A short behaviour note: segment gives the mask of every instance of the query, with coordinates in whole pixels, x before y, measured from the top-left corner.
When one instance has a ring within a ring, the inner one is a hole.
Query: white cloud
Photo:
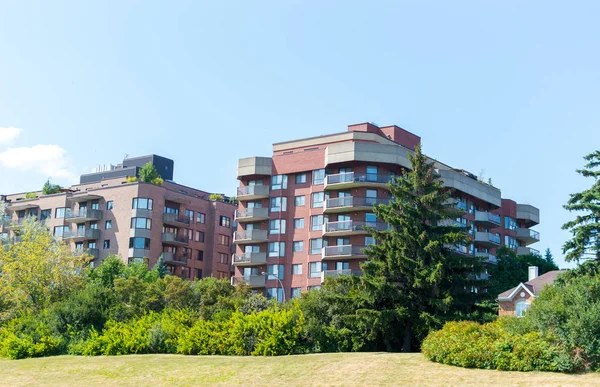
[[[36,145],[29,147],[19,147],[9,148],[0,152],[0,164],[4,167],[27,172],[31,171],[40,173],[45,177],[49,177],[63,180],[74,181],[76,176],[70,167],[68,158],[66,156],[66,151],[58,145]]]
[[[10,127],[6,128],[0,128],[0,145],[8,144],[12,142],[16,137],[18,137],[22,130],[23,129],[17,128]]]

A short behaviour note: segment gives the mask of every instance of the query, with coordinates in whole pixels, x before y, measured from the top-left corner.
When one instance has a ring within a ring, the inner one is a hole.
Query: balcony
[[[453,219],[446,219],[438,221],[438,226],[445,226],[447,227],[452,226],[460,228],[462,232],[467,232],[467,224],[461,222]]]
[[[93,259],[98,259],[99,257],[99,249],[95,248],[79,248],[75,250],[75,253],[79,255],[85,254],[89,255],[93,257]]]
[[[449,249],[453,254],[462,255],[471,255],[468,247],[463,245],[445,245],[445,247]]]
[[[267,230],[244,230],[240,231],[236,231],[234,234],[234,238],[233,242],[237,244],[243,244],[262,243],[267,242]]]
[[[163,232],[161,238],[162,243],[165,244],[177,246],[187,246],[189,242],[189,238],[186,236],[182,235],[178,235],[174,233],[168,232]]]
[[[231,282],[234,286],[240,283],[245,283],[251,287],[249,288],[261,288],[265,287],[266,279],[266,275],[259,274],[261,275],[238,276],[232,277]]]
[[[498,215],[493,213],[480,211],[475,211],[475,217],[473,222],[486,228],[490,229],[497,228],[501,226],[501,217]]]
[[[102,198],[102,196],[93,194],[87,191],[84,192],[74,193],[70,196],[67,196],[67,200],[77,202],[87,202],[93,200],[98,200]]]
[[[392,178],[390,175],[369,174],[350,172],[346,173],[326,175],[324,189],[327,190],[342,190],[360,187],[369,187],[388,188],[388,183]]]
[[[180,266],[187,265],[188,261],[188,256],[185,254],[178,254],[171,252],[162,252],[161,255],[165,263],[165,264],[172,265]]]
[[[346,245],[340,245],[338,246],[328,246],[323,248],[322,253],[322,260],[354,259],[366,259],[367,257],[363,250],[366,246]]]
[[[93,221],[97,221],[102,219],[102,210],[86,209],[85,208],[78,211],[73,211],[67,210],[65,217],[65,222],[80,223],[88,222]]]
[[[186,227],[190,225],[190,218],[184,215],[180,215],[175,213],[164,213],[163,216],[163,222],[165,225],[169,225],[175,227]]]
[[[12,202],[11,201],[7,207],[8,210],[15,211],[20,211],[30,209],[39,208],[39,204],[36,203],[37,199],[37,198],[33,199],[25,199]]]
[[[325,278],[338,278],[341,276],[347,276],[351,275],[358,276],[362,276],[363,272],[362,270],[340,269],[342,270],[330,270],[322,271],[321,274],[321,283],[325,283]]]
[[[468,209],[467,204],[466,202],[458,201],[455,204],[455,208],[459,210],[462,210],[463,212],[467,212]]]
[[[500,236],[487,232],[475,232],[475,243],[481,246],[492,248],[500,247],[501,243],[501,239]]]
[[[8,223],[3,226],[7,229],[10,229],[17,230],[23,227],[23,226],[27,220],[27,217],[22,217],[24,218],[19,218],[13,222],[11,218],[8,218]]]
[[[232,261],[235,266],[245,267],[246,266],[253,266],[264,265],[267,261],[266,252],[245,252],[247,253],[235,254],[234,253]]]
[[[329,222],[324,224],[323,229],[323,236],[346,236],[353,235],[368,234],[366,228],[368,227],[373,228],[377,230],[384,230],[388,228],[387,224],[380,222],[372,222],[356,221],[351,220],[347,221]]]
[[[388,204],[390,199],[378,198],[345,196],[347,197],[330,198],[325,201],[323,210],[325,214],[334,213],[340,213],[356,211],[367,211],[372,210],[374,205],[379,204]]]
[[[269,219],[269,208],[259,208],[255,207],[251,208],[240,209],[236,210],[235,215],[235,219],[240,223],[244,223],[255,222]]]
[[[101,234],[100,230],[96,229],[88,228],[79,228],[75,230],[65,230],[62,237],[64,241],[65,240],[79,241],[88,240],[95,240],[99,239]]]
[[[540,252],[540,251],[537,250],[532,248],[519,246],[518,248],[517,246],[517,255],[535,255],[540,257],[542,256]]]
[[[539,209],[533,206],[525,204],[517,204],[516,215],[516,219],[524,221],[526,227],[532,227],[538,224],[540,220]]]
[[[525,245],[529,245],[540,241],[540,236],[539,232],[526,228],[518,228],[516,231],[516,239],[525,243]]]
[[[483,262],[486,263],[492,264],[496,264],[497,262],[496,256],[490,253],[484,252],[475,252],[475,256],[477,257],[484,258]]]
[[[250,185],[252,186],[238,187],[237,190],[237,196],[238,200],[243,201],[249,201],[269,198],[270,187],[267,185]]]

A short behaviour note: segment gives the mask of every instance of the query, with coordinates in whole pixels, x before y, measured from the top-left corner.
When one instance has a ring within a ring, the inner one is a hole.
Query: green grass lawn
[[[539,386],[558,385],[567,386],[600,385],[600,374],[569,375],[550,373],[527,373],[464,369],[429,362],[420,354],[358,353],[320,354],[280,357],[234,357],[212,356],[146,355],[137,355],[113,357],[80,357],[66,356],[19,360],[0,360],[0,386],[160,386],[180,385],[187,386],[212,385],[303,386],[307,385],[328,386],[403,385],[433,386],[454,385],[506,385]]]

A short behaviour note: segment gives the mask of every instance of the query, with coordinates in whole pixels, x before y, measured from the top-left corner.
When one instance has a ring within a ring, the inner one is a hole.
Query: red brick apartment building
[[[172,181],[174,164],[172,160],[154,155],[126,159],[120,165],[102,167],[94,173],[81,175],[80,184],[69,187],[56,194],[46,195],[36,192],[37,198],[28,200],[25,193],[4,195],[2,199],[8,203],[8,215],[11,225],[0,226],[0,238],[18,237],[20,225],[28,215],[46,221],[53,235],[71,244],[74,250],[83,250],[93,255],[95,266],[110,254],[118,254],[125,261],[147,261],[150,266],[154,265],[161,255],[172,273],[186,279],[208,277],[229,278],[231,274],[231,262],[234,205],[220,201],[211,201],[207,192],[177,184]],[[127,177],[137,176],[140,168],[147,162],[153,163],[165,181],[161,186],[140,182],[126,183]]]
[[[351,273],[360,274],[360,265],[366,258],[362,248],[375,242],[364,230],[364,226],[385,227],[373,214],[372,205],[389,201],[388,182],[391,176],[401,174],[410,168],[408,156],[420,142],[419,137],[397,126],[378,127],[370,123],[350,125],[346,132],[273,144],[273,157],[252,157],[239,159],[237,173],[240,184],[237,194],[239,204],[236,212],[237,230],[234,234],[235,252],[233,258],[236,273],[233,282],[243,281],[272,298],[280,300],[296,297],[302,292],[321,285],[325,277]],[[528,246],[539,241],[539,233],[529,228],[539,223],[539,210],[532,206],[501,198],[500,189],[479,181],[473,174],[435,161],[435,167],[447,187],[453,189],[458,206],[465,214],[455,222],[471,235],[474,243],[470,247],[458,246],[455,253],[485,257],[490,264],[495,263],[495,250],[504,244],[519,254],[540,253]]]

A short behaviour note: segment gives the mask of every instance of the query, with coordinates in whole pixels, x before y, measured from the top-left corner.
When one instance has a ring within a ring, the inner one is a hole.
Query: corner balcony
[[[373,228],[377,230],[384,230],[388,228],[387,224],[379,222],[372,222],[356,221],[351,220],[347,221],[329,222],[324,224],[323,231],[323,236],[346,236],[355,235],[368,234],[366,228],[368,227]]]
[[[388,188],[388,182],[391,181],[392,177],[388,175],[370,174],[350,172],[346,173],[326,175],[324,189],[327,190],[342,190],[360,187],[365,187]]]
[[[445,245],[445,247],[449,249],[453,254],[458,255],[471,255],[467,246],[458,244],[460,245]]]
[[[497,264],[497,261],[496,256],[490,253],[482,252],[475,252],[475,256],[477,257],[484,258],[483,262],[486,263],[493,264]]]
[[[498,215],[493,213],[480,211],[475,211],[475,217],[473,221],[475,223],[489,229],[497,228],[501,226],[501,217]]]
[[[368,211],[372,210],[374,205],[381,204],[388,204],[390,199],[379,198],[346,196],[346,197],[331,198],[326,200],[324,204],[323,212],[327,214],[334,213],[339,213],[359,211]]]
[[[525,243],[525,245],[529,245],[540,241],[540,236],[539,232],[526,228],[518,228],[516,231],[516,239]]]
[[[178,254],[171,252],[162,252],[161,255],[165,263],[165,264],[178,266],[182,266],[187,265],[188,261],[188,256],[185,254]]]
[[[80,223],[88,222],[93,221],[97,221],[102,219],[102,210],[85,209],[81,209],[78,211],[67,211],[64,218],[65,222]]]
[[[19,200],[12,202],[11,201],[7,207],[8,210],[15,211],[20,211],[30,209],[39,208],[39,204],[35,202],[39,199],[37,198],[33,198],[35,199],[27,199]]]
[[[244,283],[250,286],[250,288],[264,288],[266,281],[266,275],[260,274],[258,275],[240,276],[232,277],[231,280],[232,285],[237,285],[241,283]]]
[[[235,231],[234,236],[233,242],[237,244],[244,244],[263,243],[267,242],[267,230],[244,230],[240,231]]]
[[[237,190],[237,197],[239,201],[249,201],[261,199],[265,199],[269,198],[270,187],[267,185],[250,185],[252,186],[238,187]]]
[[[169,225],[175,227],[186,227],[190,225],[190,218],[184,215],[181,215],[173,213],[164,213],[163,216],[163,222],[165,225]]]
[[[235,215],[235,220],[239,223],[247,223],[260,221],[269,219],[269,208],[259,208],[255,207],[251,208],[240,209],[236,210]]]
[[[475,243],[481,246],[489,248],[495,248],[500,247],[501,243],[501,237],[497,235],[487,232],[475,232]]]
[[[517,246],[517,255],[535,255],[540,257],[542,256],[540,252],[540,251],[537,250],[532,248],[519,246],[518,248]]]
[[[254,266],[265,265],[267,261],[266,252],[245,252],[247,253],[235,254],[234,253],[232,261],[234,266],[244,267],[249,266]]]
[[[539,224],[540,220],[539,209],[531,205],[523,204],[517,204],[516,213],[516,218],[525,222],[525,227],[532,227]]]
[[[362,270],[340,269],[342,270],[330,270],[322,271],[321,274],[321,283],[325,283],[325,278],[338,278],[341,276],[348,276],[352,275],[357,276],[362,276],[363,272]]]
[[[326,261],[327,260],[350,259],[366,259],[367,257],[363,250],[366,246],[346,245],[340,245],[338,246],[328,246],[323,248],[322,253],[322,260]]]
[[[177,246],[187,246],[189,242],[189,238],[186,236],[182,235],[178,235],[174,233],[168,232],[163,232],[161,238],[162,243],[165,244]]]
[[[86,228],[81,228],[76,230],[65,230],[62,235],[63,240],[81,241],[88,240],[96,240],[100,238],[100,230],[96,229]]]

